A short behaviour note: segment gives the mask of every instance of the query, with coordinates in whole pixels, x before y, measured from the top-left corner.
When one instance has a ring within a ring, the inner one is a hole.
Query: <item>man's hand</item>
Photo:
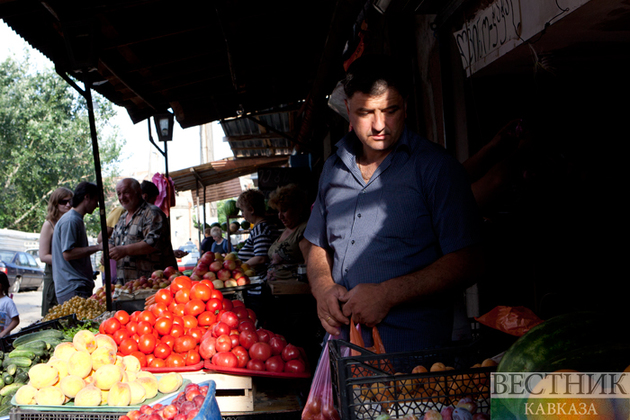
[[[109,255],[110,259],[112,259],[118,261],[128,255],[124,246],[111,246],[109,250]]]
[[[174,256],[177,258],[181,258],[189,254],[188,253],[188,252],[181,250],[174,250]]]
[[[341,297],[348,293],[346,288],[337,284],[333,284],[325,288],[323,288],[316,294],[317,309],[317,313],[323,327],[327,332],[334,336],[340,335],[339,326],[349,324],[349,320],[342,311],[340,305],[340,301]]]
[[[352,317],[355,323],[363,324],[369,327],[375,326],[383,320],[391,308],[391,306],[385,298],[386,294],[382,284],[375,284],[365,283],[356,286],[339,298],[344,303],[343,308],[343,313],[345,317]]]

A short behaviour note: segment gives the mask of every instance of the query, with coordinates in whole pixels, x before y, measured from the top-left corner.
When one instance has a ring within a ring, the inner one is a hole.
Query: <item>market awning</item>
[[[175,185],[176,191],[192,191],[193,199],[196,205],[198,198],[200,204],[217,201],[238,196],[242,191],[238,177],[255,173],[261,168],[285,166],[288,162],[289,156],[281,156],[279,157],[227,159],[208,163],[169,173]]]

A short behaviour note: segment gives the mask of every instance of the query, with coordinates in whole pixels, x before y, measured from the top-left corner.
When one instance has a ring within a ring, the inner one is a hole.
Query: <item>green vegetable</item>
[[[0,390],[0,396],[4,397],[8,395],[12,395],[16,393],[19,388],[23,386],[25,384],[19,383],[11,383],[13,384],[6,385],[2,388]]]
[[[13,358],[21,358],[19,357],[25,358],[34,359],[36,355],[36,353],[30,350],[22,350],[16,349],[9,353],[8,358],[12,359]]]
[[[8,365],[5,371],[5,372],[10,374],[11,375],[15,375],[17,371],[17,365],[14,363],[12,363]]]
[[[16,338],[12,344],[14,348],[16,348],[22,345],[30,342],[43,340],[44,341],[48,341],[51,339],[62,339],[64,335],[62,331],[54,330],[43,330],[23,335]]]
[[[33,360],[29,358],[23,357],[15,357],[13,358],[6,358],[2,363],[4,369],[6,369],[9,365],[13,363],[19,367],[29,367],[33,364]]]

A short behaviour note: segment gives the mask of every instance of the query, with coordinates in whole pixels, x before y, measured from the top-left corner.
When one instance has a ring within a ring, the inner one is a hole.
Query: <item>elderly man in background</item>
[[[111,258],[117,261],[117,272],[118,282],[123,284],[143,276],[150,277],[153,271],[161,270],[169,266],[178,267],[174,256],[171,241],[169,223],[164,213],[156,206],[147,202],[143,199],[141,185],[136,179],[126,178],[117,183],[116,191],[120,204],[126,211],[122,213],[109,241],[110,248],[109,253]]]

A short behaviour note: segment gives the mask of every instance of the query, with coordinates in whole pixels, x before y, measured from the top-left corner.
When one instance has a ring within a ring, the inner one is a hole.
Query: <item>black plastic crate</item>
[[[445,406],[455,405],[461,398],[470,397],[476,403],[478,412],[490,413],[490,398],[489,393],[490,373],[496,370],[495,366],[471,368],[475,365],[480,364],[489,356],[480,355],[478,342],[456,347],[422,350],[411,352],[383,354],[376,354],[342,340],[330,340],[329,345],[333,389],[337,408],[343,420],[362,420],[373,419],[382,414],[388,414],[392,417],[399,418],[409,414],[419,417],[431,409],[441,410]],[[435,363],[442,363],[447,370],[422,373],[411,373],[416,368],[422,365],[428,372]],[[349,350],[356,350],[359,354],[355,356],[350,355]]]
[[[21,329],[20,331],[0,339],[0,347],[3,352],[8,352],[13,350],[13,341],[17,338],[31,333],[50,329],[61,330],[65,328],[71,328],[80,324],[82,322],[77,319],[76,314],[72,314],[67,316],[44,322],[37,322]]]
[[[88,411],[80,412],[74,411],[70,412],[66,411],[44,411],[23,409],[16,407],[10,410],[9,417],[10,420],[118,420],[120,416],[126,414],[125,412],[119,412]]]

